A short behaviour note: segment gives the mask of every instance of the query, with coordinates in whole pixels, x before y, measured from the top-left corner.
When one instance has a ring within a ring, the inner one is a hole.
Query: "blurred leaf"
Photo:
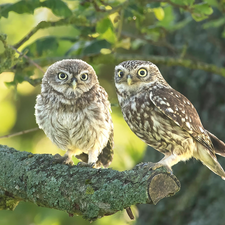
[[[192,21],[192,18],[190,17],[188,17],[186,18],[181,21],[176,23],[168,29],[172,30],[170,31],[173,31],[181,29],[186,26],[186,25]]]
[[[96,28],[96,32],[100,33],[101,34],[105,33],[109,28],[113,29],[113,25],[110,19],[108,18],[106,18],[98,22]]]
[[[106,49],[110,49],[111,48],[111,44],[105,40],[94,40],[92,41],[86,42],[86,46],[84,48],[82,52],[82,55],[87,55],[100,53],[101,49],[106,48]]]
[[[55,15],[58,16],[67,17],[72,15],[72,13],[70,9],[68,7],[66,3],[60,0],[54,1],[56,0],[47,0],[43,2],[40,4],[44,7],[50,8]]]
[[[213,9],[206,3],[200,3],[202,4],[197,4],[193,6],[192,16],[196,21],[200,21],[205,19],[209,17],[208,16],[212,14],[213,13]]]
[[[50,52],[56,50],[58,46],[58,39],[57,37],[53,37],[49,36],[50,37],[42,38],[37,40],[33,43],[26,47],[23,51],[29,50],[28,51],[28,56],[42,57],[48,55]]]
[[[165,15],[164,11],[162,7],[158,7],[160,8],[156,8],[152,9],[154,10],[154,13],[156,17],[159,21],[163,20],[163,19]]]
[[[173,25],[174,24],[175,16],[173,11],[173,7],[171,6],[167,6],[169,7],[165,7],[164,10],[164,16],[162,20],[157,22],[157,26],[161,26],[167,28],[165,29],[170,29]]]
[[[222,26],[225,22],[225,17],[223,17],[221,18],[207,22],[203,25],[203,28],[206,29],[213,27],[218,27]]]
[[[11,11],[13,11],[19,14],[27,13],[29,14],[33,14],[35,9],[39,7],[46,7],[52,10],[53,13],[57,16],[62,16],[66,17],[72,15],[72,13],[70,9],[68,8],[67,4],[60,0],[54,1],[56,0],[48,0],[41,2],[38,0],[21,0],[23,1],[19,1],[13,4],[4,4],[0,5],[0,17],[2,16],[6,18],[8,18],[8,13]]]
[[[123,48],[129,50],[131,46],[131,42],[130,38],[125,38],[127,39],[122,39],[120,42],[116,43],[116,48]]]
[[[96,32],[100,34],[98,38],[99,39],[104,39],[113,44],[116,40],[116,36],[114,32],[114,28],[112,23],[110,19],[108,18],[106,18],[97,23],[96,30]]]
[[[183,1],[177,0],[171,0],[171,2],[179,5],[185,5],[185,1],[181,0]]]
[[[77,43],[76,41],[74,45],[72,45],[72,46],[65,54],[66,56],[71,55],[72,52],[74,56],[75,55],[80,55],[81,51],[84,47],[85,45],[85,41],[77,41]]]
[[[146,44],[146,40],[139,39],[135,39],[135,40],[131,42],[131,46],[133,50],[137,50],[140,46],[142,46]]]
[[[102,48],[100,52],[101,54],[106,55],[111,53],[112,51],[110,49]]]
[[[35,8],[39,7],[41,6],[39,0],[30,0],[26,1],[20,1],[13,4],[4,4],[0,5],[0,17],[2,16],[6,18],[8,18],[8,13],[11,11],[13,11],[19,14],[27,13],[32,14],[34,13]]]
[[[104,34],[99,35],[98,39],[104,39],[113,44],[115,43],[117,38],[115,34],[111,29],[112,28],[108,28]]]
[[[217,0],[205,0],[205,2],[206,2],[213,7],[219,7],[219,4]]]

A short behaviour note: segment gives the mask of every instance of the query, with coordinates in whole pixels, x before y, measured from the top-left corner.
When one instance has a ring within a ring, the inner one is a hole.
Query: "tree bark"
[[[133,170],[119,172],[111,169],[96,169],[87,167],[63,165],[61,164],[54,164],[54,159],[52,155],[44,154],[34,154],[27,152],[21,152],[9,147],[0,145],[0,210],[13,210],[20,201],[26,201],[34,203],[39,206],[57,209],[68,213],[81,215],[87,220],[92,221],[107,215],[113,214],[120,210],[126,209],[132,205],[139,203],[146,203],[155,204],[163,198],[173,195],[180,190],[180,183],[177,178],[168,171],[165,167],[161,167],[155,170],[151,169],[153,165],[151,162],[145,165],[137,165]]]

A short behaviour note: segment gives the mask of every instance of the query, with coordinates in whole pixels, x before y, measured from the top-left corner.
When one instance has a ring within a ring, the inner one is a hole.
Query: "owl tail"
[[[220,140],[214,135],[212,134],[208,131],[207,132],[213,144],[215,151],[215,153],[224,157],[225,157],[225,143]]]
[[[206,166],[212,171],[216,174],[220,176],[221,176],[222,179],[225,180],[225,173],[223,169],[217,160],[216,156],[203,146],[199,143],[197,147],[198,147],[197,151],[194,155],[195,158],[198,159]]]

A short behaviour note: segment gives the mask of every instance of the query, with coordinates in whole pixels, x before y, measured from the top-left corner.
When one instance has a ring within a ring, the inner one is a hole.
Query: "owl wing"
[[[204,128],[202,124],[198,114],[196,110],[192,104],[187,98],[177,91],[171,88],[162,87],[155,89],[150,90],[150,99],[156,107],[179,126],[185,130],[190,133],[190,135],[207,148],[211,153],[216,154],[211,140],[207,132]]]
[[[110,165],[113,159],[113,154],[114,154],[113,150],[114,144],[114,136],[113,129],[112,129],[110,134],[109,139],[106,146],[104,147],[102,151],[98,157],[98,160],[96,164],[97,166],[101,166],[101,165],[106,168],[107,167]]]
[[[102,151],[98,157],[98,159],[96,163],[97,168],[98,167],[102,166],[106,168],[107,167],[109,166],[113,159],[113,157],[114,151],[113,153],[114,140],[113,142],[114,138],[113,130],[112,128],[110,135],[107,145],[104,147]],[[79,155],[76,155],[76,157],[84,162],[88,163],[88,154],[84,153],[83,153]]]

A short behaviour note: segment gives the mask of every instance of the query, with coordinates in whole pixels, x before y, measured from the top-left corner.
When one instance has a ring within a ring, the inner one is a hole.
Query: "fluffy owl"
[[[99,167],[102,166],[107,167],[111,163],[113,156],[113,125],[110,113],[110,105],[106,91],[100,85],[93,67],[81,60],[77,59],[66,59],[55,63],[48,68],[42,80],[41,94],[37,96],[35,111],[36,121],[39,126],[45,133],[49,139],[61,149],[67,151],[63,158],[58,155],[56,160],[67,164],[73,164],[71,157],[74,156],[91,166]]]
[[[142,140],[166,156],[156,164],[161,165],[165,165],[170,168],[180,161],[185,161],[193,157],[199,160],[213,172],[225,179],[225,172],[217,160],[215,154],[225,156],[225,144],[203,127],[198,114],[191,102],[184,96],[172,88],[164,79],[157,66],[150,62],[136,60],[132,61],[126,61],[121,63],[115,67],[115,74],[114,79],[119,103],[121,107],[124,118],[132,131]]]

